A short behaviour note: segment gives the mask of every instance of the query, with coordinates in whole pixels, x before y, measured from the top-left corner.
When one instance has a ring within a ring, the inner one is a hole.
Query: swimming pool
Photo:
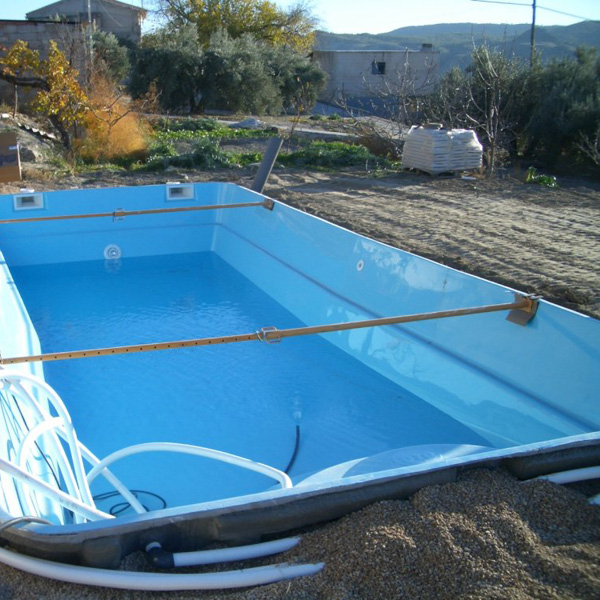
[[[565,468],[599,464],[600,322],[446,267],[358,235],[231,184],[172,184],[164,186],[66,191],[0,197],[0,250],[3,255],[1,352],[4,370],[43,378],[65,403],[80,441],[100,459],[124,447],[161,442],[207,447],[271,467],[291,478],[287,488],[259,473],[199,457],[162,451],[130,454],[110,467],[150,512],[137,512],[100,477],[91,486],[95,508],[118,518],[77,518],[51,500],[18,501],[23,490],[3,474],[2,517],[19,516],[33,507],[53,525],[35,525],[5,533],[14,546],[87,564],[111,566],[152,539],[189,549],[214,540],[235,541],[258,538],[341,515],[376,499],[406,495],[426,484],[451,480],[462,467],[503,465],[524,478]],[[18,415],[12,388],[3,395],[5,459],[9,460],[36,415]],[[425,313],[440,317],[470,307],[474,314],[383,325],[376,319]],[[52,441],[47,441],[26,466],[51,482],[54,476],[42,456],[53,452]],[[362,322],[373,325],[309,335],[302,327]],[[204,340],[201,345],[176,345],[181,341]],[[43,361],[14,360],[41,355]],[[495,309],[477,314],[480,306]]]

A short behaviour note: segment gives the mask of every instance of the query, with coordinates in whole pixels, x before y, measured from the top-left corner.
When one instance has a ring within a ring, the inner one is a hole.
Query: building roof
[[[67,0],[58,0],[58,1],[44,6],[26,14],[27,19],[33,19],[42,17],[46,17],[50,15],[60,15],[61,11],[61,7]],[[112,5],[132,10],[132,11],[142,13],[144,17],[148,13],[145,9],[126,3],[115,0],[90,0],[94,3],[98,3]]]
[[[430,52],[439,54],[439,50],[437,50],[432,47],[428,47],[417,50],[405,47],[401,49],[389,49],[389,48],[373,49],[314,49],[312,53],[319,53],[326,54],[324,53],[337,54],[371,54],[376,53],[397,54],[416,53]]]

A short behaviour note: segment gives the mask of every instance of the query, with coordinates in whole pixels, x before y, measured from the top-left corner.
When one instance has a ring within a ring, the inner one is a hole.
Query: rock
[[[250,117],[239,122],[231,124],[230,127],[234,128],[249,129],[262,129],[264,125],[260,120],[254,117]]]
[[[19,144],[19,150],[20,160],[23,162],[37,162],[38,158],[35,152],[28,147],[21,144]]]

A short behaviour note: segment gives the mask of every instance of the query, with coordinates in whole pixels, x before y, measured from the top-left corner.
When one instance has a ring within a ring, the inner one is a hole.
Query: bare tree
[[[516,89],[514,84],[519,70],[519,64],[514,60],[507,59],[502,53],[491,51],[485,44],[473,50],[471,69],[470,106],[466,113],[467,119],[473,128],[483,133],[487,141],[487,165],[486,176],[493,177],[496,168],[499,150],[513,137],[515,98]]]
[[[442,123],[449,128],[466,128],[475,130],[484,146],[486,153],[486,176],[493,177],[501,156],[507,153],[515,144],[520,102],[527,82],[524,65],[515,58],[507,58],[503,52],[492,50],[485,44],[473,49],[471,64],[463,71],[457,68],[446,73],[442,78],[435,94],[430,97],[424,111],[428,120]]]
[[[421,69],[416,67],[410,61],[411,52],[407,49],[402,62],[391,71],[388,65],[382,65],[374,60],[369,73],[361,72],[362,84],[361,97],[338,93],[334,103],[352,116],[371,115],[371,119],[354,119],[353,126],[366,138],[370,138],[373,144],[379,144],[380,150],[369,148],[377,153],[384,151],[399,157],[405,133],[413,124],[423,121],[423,109],[427,96],[434,91],[438,77],[437,63],[429,56],[425,56]],[[380,76],[372,77],[381,68]]]
[[[600,125],[599,123],[594,134],[587,134],[581,133],[579,139],[574,146],[585,156],[591,160],[595,165],[600,166]]]

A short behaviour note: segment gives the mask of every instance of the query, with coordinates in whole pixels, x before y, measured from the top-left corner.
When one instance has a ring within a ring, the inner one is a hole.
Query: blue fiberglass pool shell
[[[523,325],[514,322],[502,311],[280,338],[278,332],[399,316],[515,303],[514,291],[355,234],[233,184],[176,184],[164,186],[64,191],[0,197],[1,306],[0,323],[2,430],[0,515],[3,520],[33,514],[50,522],[5,531],[4,538],[23,551],[91,565],[114,566],[125,555],[153,541],[194,549],[209,542],[254,539],[335,517],[378,499],[407,496],[423,485],[452,480],[458,469],[502,465],[524,478],[567,468],[595,465],[600,462],[600,322],[540,300],[534,317]],[[213,339],[197,346],[158,348],[162,343]],[[12,359],[73,354],[64,360],[19,362]],[[82,352],[131,346],[131,350],[80,357]],[[109,469],[121,486],[101,476]]]

